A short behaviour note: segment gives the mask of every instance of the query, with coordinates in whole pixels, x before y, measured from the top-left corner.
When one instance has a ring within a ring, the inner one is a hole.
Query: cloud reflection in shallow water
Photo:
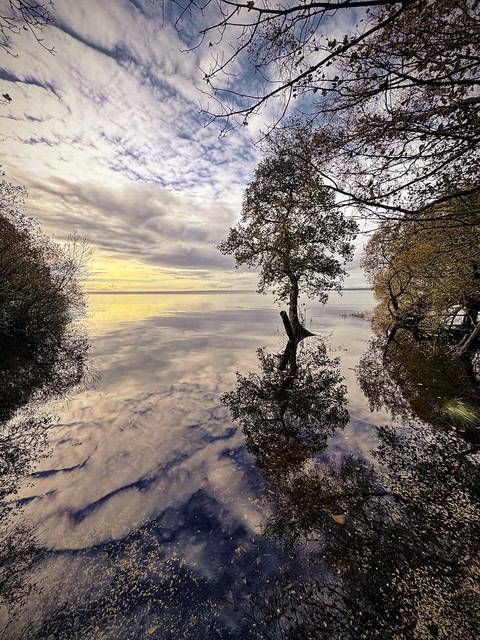
[[[229,296],[170,296],[168,301],[150,295],[130,314],[118,315],[98,328],[94,346],[102,378],[97,388],[74,396],[62,412],[60,424],[51,432],[53,455],[38,467],[20,494],[32,522],[41,524],[39,533],[43,549],[37,564],[42,590],[33,595],[12,632],[14,637],[125,638],[189,639],[282,637],[282,633],[303,633],[302,638],[320,638],[317,619],[326,606],[336,606],[331,624],[341,625],[345,605],[331,599],[332,588],[348,589],[359,582],[353,552],[348,575],[342,579],[350,536],[354,536],[359,554],[372,530],[382,544],[408,534],[409,495],[392,511],[392,494],[403,490],[375,473],[372,452],[378,435],[375,425],[388,423],[387,413],[370,414],[351,370],[368,344],[369,326],[355,318],[341,318],[340,313],[361,307],[360,297],[314,310],[313,332],[329,335],[335,353],[325,352],[325,362],[339,354],[348,388],[349,425],[344,423],[321,447],[309,447],[309,460],[282,492],[276,491],[283,481],[264,475],[245,446],[241,429],[230,421],[227,411],[219,402],[220,395],[234,387],[235,371],[258,371],[257,346],[280,354],[283,344],[278,311],[267,298],[237,294]],[[415,540],[407,537],[392,556],[376,557],[375,562],[392,562],[391,572],[398,570],[402,545],[418,558]],[[112,312],[134,296],[94,296],[96,306]],[[371,603],[375,601],[375,589],[384,589],[382,566],[372,567]],[[414,477],[418,463],[415,459],[410,474]],[[31,624],[32,634],[24,635],[25,626]],[[299,610],[302,625],[293,622]],[[309,338],[313,345],[323,342],[318,338]],[[278,535],[287,527],[292,535]],[[360,556],[361,561],[370,562],[370,556]],[[399,521],[387,520],[392,512]]]

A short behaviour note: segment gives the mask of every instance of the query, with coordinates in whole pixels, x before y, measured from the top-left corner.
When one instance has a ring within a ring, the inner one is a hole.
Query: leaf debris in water
[[[346,515],[344,514],[339,514],[337,515],[331,514],[332,519],[339,524],[343,524],[342,525],[346,523]]]

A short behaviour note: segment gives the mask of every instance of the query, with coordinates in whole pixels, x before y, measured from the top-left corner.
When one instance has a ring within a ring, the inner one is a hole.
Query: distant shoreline
[[[160,290],[158,291],[86,291],[84,295],[166,295],[199,294],[199,295],[206,294],[233,294],[256,293],[256,290],[171,290],[173,291],[165,290]],[[370,288],[366,287],[353,287],[349,288],[344,288],[343,291],[370,291]]]

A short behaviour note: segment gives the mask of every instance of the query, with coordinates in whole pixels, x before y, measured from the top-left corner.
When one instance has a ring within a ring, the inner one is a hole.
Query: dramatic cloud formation
[[[89,289],[177,289],[252,288],[256,282],[254,274],[232,272],[232,260],[221,255],[214,247],[239,216],[243,189],[252,177],[257,158],[246,131],[236,131],[221,140],[214,126],[207,127],[199,106],[202,67],[206,67],[208,51],[202,47],[186,51],[198,33],[199,25],[184,21],[180,34],[175,28],[175,3],[151,3],[146,0],[111,0],[107,2],[63,0],[55,5],[55,25],[44,29],[44,43],[55,48],[55,56],[40,46],[28,31],[14,39],[15,57],[2,51],[0,65],[0,89],[11,97],[11,103],[0,105],[3,168],[9,181],[25,185],[29,190],[28,212],[39,219],[46,231],[62,241],[74,230],[89,237],[95,251]]]

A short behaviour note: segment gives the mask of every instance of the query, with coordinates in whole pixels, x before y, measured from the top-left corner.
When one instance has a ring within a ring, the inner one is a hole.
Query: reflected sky
[[[259,371],[256,349],[264,346],[269,353],[281,353],[286,344],[278,308],[269,297],[243,293],[229,294],[135,295],[95,295],[90,297],[88,323],[99,380],[95,387],[74,395],[58,410],[59,422],[50,432],[52,456],[40,461],[17,496],[29,521],[36,529],[40,546],[36,566],[36,580],[40,586],[9,628],[10,638],[154,638],[163,639],[232,638],[283,637],[274,624],[260,633],[256,614],[269,621],[278,593],[290,583],[306,584],[305,556],[311,559],[308,570],[328,581],[330,573],[320,553],[313,560],[311,544],[293,551],[265,532],[281,520],[276,511],[295,513],[299,510],[286,507],[247,449],[241,427],[232,421],[219,396],[235,387],[235,372]],[[305,325],[319,336],[306,339],[313,345],[326,344],[329,358],[340,357],[340,368],[348,389],[346,399],[350,420],[328,438],[328,446],[310,464],[303,488],[315,485],[315,464],[333,464],[322,472],[332,487],[338,474],[350,474],[348,482],[379,492],[373,478],[354,478],[374,462],[378,425],[392,422],[387,413],[371,412],[357,384],[353,370],[372,335],[368,323],[347,314],[371,308],[374,302],[369,291],[346,291],[342,298],[335,296],[327,306],[308,305]],[[329,526],[343,526],[330,518]],[[351,460],[349,470],[340,461]],[[345,510],[345,495],[338,503]]]
[[[46,525],[45,545],[54,548],[79,548],[126,535],[134,522],[146,522],[169,506],[183,502],[199,488],[207,484],[212,496],[228,485],[233,509],[244,510],[243,488],[234,455],[225,456],[223,452],[243,446],[241,432],[228,418],[228,413],[219,401],[219,396],[233,385],[235,371],[252,371],[258,367],[256,349],[261,346],[280,353],[285,343],[279,310],[269,297],[252,294],[184,294],[180,295],[95,295],[90,298],[88,322],[93,340],[95,364],[100,380],[96,387],[72,397],[61,411],[59,423],[51,435],[53,454],[41,464],[21,497],[29,504],[29,516]],[[348,342],[362,349],[370,333],[367,322],[342,316],[355,308],[356,300],[347,300],[346,295],[328,307],[309,310],[313,329],[330,340],[333,349]],[[254,508],[243,521],[256,523],[259,517]],[[350,373],[347,359],[344,373]],[[367,301],[369,292],[360,292]],[[362,394],[356,397],[363,406]],[[143,499],[135,500],[140,490]]]

